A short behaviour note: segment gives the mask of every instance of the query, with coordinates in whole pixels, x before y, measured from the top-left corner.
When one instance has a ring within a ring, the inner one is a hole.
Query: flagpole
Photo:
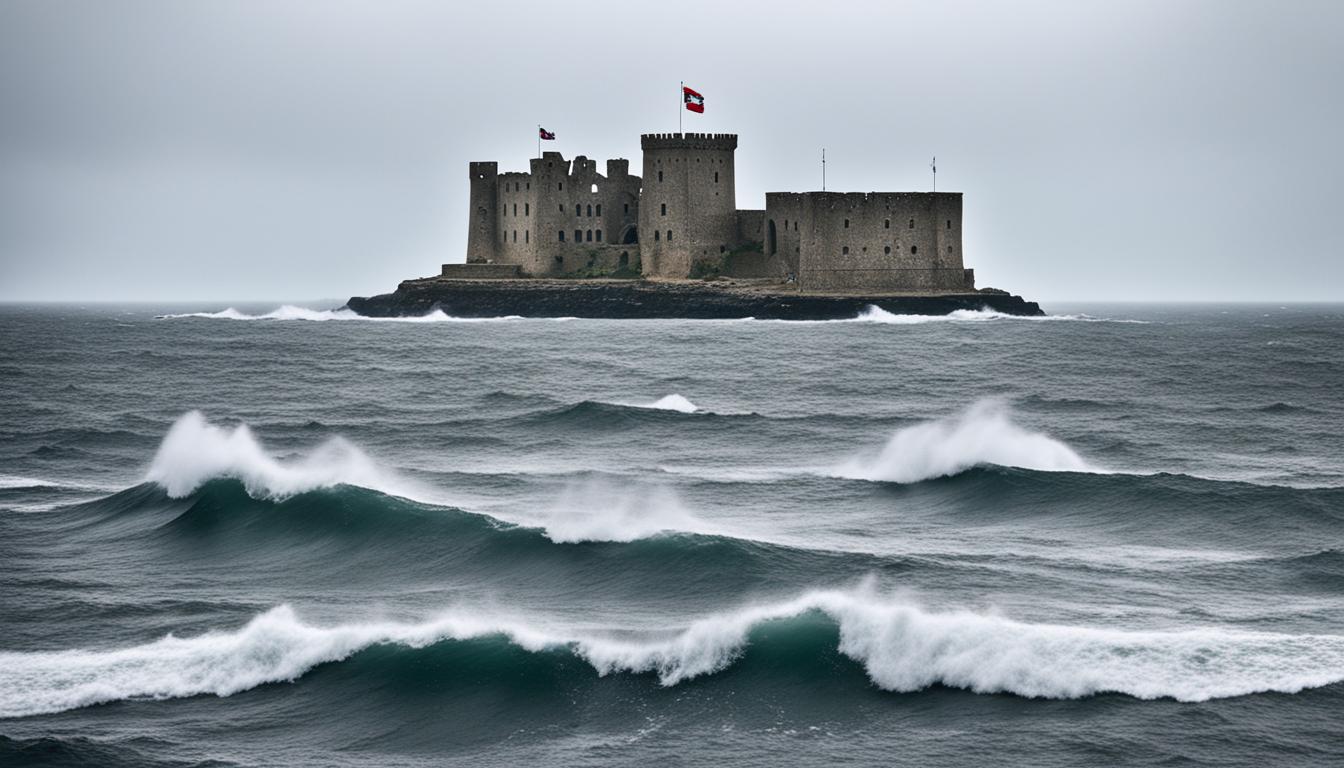
[[[678,123],[679,127],[678,134],[682,133],[682,123],[683,115],[682,115],[685,97],[684,94],[684,81],[681,81],[679,89],[678,106]]]
[[[537,158],[540,159],[541,157],[541,146],[540,144],[541,124],[537,124]]]
[[[826,168],[825,149],[823,146],[822,151],[822,191],[824,192],[826,189]]]

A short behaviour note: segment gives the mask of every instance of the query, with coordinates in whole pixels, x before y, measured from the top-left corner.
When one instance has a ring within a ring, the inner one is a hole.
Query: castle
[[[961,193],[896,193],[767,192],[764,211],[736,209],[734,165],[736,134],[675,133],[642,135],[642,176],[631,176],[627,159],[608,160],[602,175],[595,161],[579,155],[570,164],[556,151],[531,160],[529,172],[500,173],[496,162],[470,162],[470,209],[467,264],[443,264],[443,278],[483,278],[641,275],[648,278],[681,279],[718,274],[744,278],[773,278],[811,292],[927,292],[960,293],[974,290],[973,270],[963,268]]]

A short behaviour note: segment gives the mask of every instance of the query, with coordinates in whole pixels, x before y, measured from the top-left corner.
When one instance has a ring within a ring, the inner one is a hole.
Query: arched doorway
[[[632,224],[627,226],[625,230],[623,230],[620,241],[621,244],[637,244],[638,240],[637,225]]]
[[[777,252],[777,238],[775,221],[772,219],[768,221],[767,242],[767,253],[774,256]]]

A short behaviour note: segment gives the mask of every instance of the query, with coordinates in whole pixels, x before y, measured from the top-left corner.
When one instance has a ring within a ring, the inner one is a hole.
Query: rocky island
[[[642,135],[643,176],[630,175],[627,159],[607,160],[604,175],[583,155],[570,162],[552,151],[531,160],[529,172],[499,172],[496,162],[469,163],[470,205],[466,262],[443,264],[439,276],[403,281],[392,294],[351,298],[346,307],[367,316],[421,315],[437,310],[458,317],[528,316],[532,317],[758,319],[823,320],[853,318],[872,306],[894,314],[945,314],[959,310],[987,310],[1016,315],[1044,315],[1037,303],[994,289],[975,289],[974,271],[964,267],[962,252],[962,194],[946,192],[767,192],[764,210],[736,209],[734,159],[737,135],[678,133]]]

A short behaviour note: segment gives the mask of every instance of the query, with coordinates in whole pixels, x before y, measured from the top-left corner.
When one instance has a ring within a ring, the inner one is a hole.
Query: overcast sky
[[[539,122],[560,137],[546,148],[597,158],[626,157],[639,167],[639,133],[676,130],[681,79],[707,96],[705,115],[686,114],[686,130],[738,133],[737,206],[763,209],[765,191],[819,189],[821,146],[828,150],[828,189],[847,191],[928,190],[930,156],[938,155],[938,189],[965,192],[965,257],[980,282],[1042,300],[1344,300],[1344,1],[897,2],[751,3],[552,1],[541,3],[120,1],[4,0],[0,4],[0,300],[300,300],[377,293],[465,256],[469,160],[499,160],[502,170],[525,170]]]

